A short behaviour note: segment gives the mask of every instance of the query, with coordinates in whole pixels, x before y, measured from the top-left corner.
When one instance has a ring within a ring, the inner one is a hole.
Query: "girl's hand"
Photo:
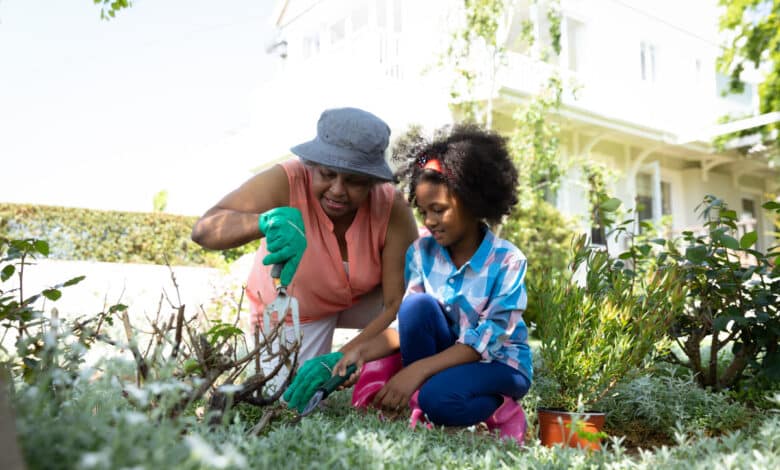
[[[391,414],[396,414],[405,409],[408,405],[411,395],[424,383],[427,378],[413,364],[402,369],[390,379],[378,393],[373,402],[374,406],[381,408]]]
[[[364,364],[364,359],[363,359],[360,351],[360,347],[355,347],[343,352],[343,356],[336,364],[333,369],[333,376],[338,375],[342,376],[346,374],[346,370],[349,365],[354,364],[356,365],[356,371],[338,388],[341,390],[353,386],[359,377],[361,371]]]

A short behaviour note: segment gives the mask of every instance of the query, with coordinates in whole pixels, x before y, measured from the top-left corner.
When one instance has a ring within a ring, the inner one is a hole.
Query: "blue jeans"
[[[517,370],[505,364],[495,361],[491,362],[474,362],[448,368],[432,376],[421,386],[418,397],[418,404],[432,423],[449,426],[462,426],[475,424],[489,418],[503,402],[502,394],[516,399],[526,395],[530,386],[528,379]],[[436,299],[427,294],[413,294],[402,302],[398,315],[401,354],[404,366],[438,353],[455,344],[457,337],[451,330],[441,306]]]

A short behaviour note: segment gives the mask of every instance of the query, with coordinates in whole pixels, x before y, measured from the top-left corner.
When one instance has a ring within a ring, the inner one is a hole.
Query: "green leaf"
[[[109,313],[113,313],[121,311],[126,311],[128,307],[126,305],[122,304],[116,304],[109,307]]]
[[[737,214],[734,210],[726,209],[721,211],[720,212],[720,216],[723,218],[732,220],[736,220],[737,218]]]
[[[615,198],[611,198],[606,201],[600,204],[599,207],[602,210],[606,212],[613,212],[618,209],[621,204],[620,199]]]
[[[41,292],[43,296],[53,301],[59,300],[58,299],[62,296],[61,292],[57,289],[46,289]]]
[[[740,240],[739,244],[742,249],[747,249],[751,247],[757,240],[758,236],[756,232],[752,231],[753,232],[748,232],[743,235]]]
[[[762,205],[762,209],[763,208],[767,210],[780,210],[780,203],[779,203],[775,201],[769,201]]]
[[[15,266],[11,264],[9,264],[4,267],[0,273],[0,281],[4,282],[10,278],[15,272]]]
[[[721,241],[725,247],[730,249],[735,250],[739,249],[739,244],[735,238],[730,236],[730,235],[723,234],[721,237]]]
[[[712,325],[714,332],[718,332],[724,330],[730,321],[735,319],[735,317],[730,315],[726,316],[722,316],[716,317],[713,321]]]
[[[36,240],[33,245],[35,250],[36,251],[41,254],[45,256],[48,256],[50,251],[48,242],[44,240]]]
[[[78,276],[67,281],[63,284],[63,287],[66,287],[74,285],[80,282],[85,279],[86,276],[82,275],[83,276]]]
[[[704,246],[694,246],[686,248],[685,258],[693,263],[697,264],[701,264],[704,260],[707,254],[707,248]]]

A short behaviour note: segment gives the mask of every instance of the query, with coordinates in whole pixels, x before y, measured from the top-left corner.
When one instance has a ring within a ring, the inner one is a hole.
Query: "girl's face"
[[[416,205],[426,227],[434,238],[441,245],[452,250],[474,248],[478,247],[479,233],[479,221],[466,210],[455,195],[451,193],[447,185],[422,180],[418,183],[415,190]]]
[[[358,208],[365,202],[374,183],[373,179],[367,176],[338,172],[330,168],[318,165],[312,165],[310,169],[312,180],[312,185],[311,189],[324,211],[334,222],[352,218],[356,213]]]

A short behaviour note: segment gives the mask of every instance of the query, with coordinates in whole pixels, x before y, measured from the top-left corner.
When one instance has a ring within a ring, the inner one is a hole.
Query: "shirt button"
[[[453,284],[455,281],[455,279],[453,278],[451,278],[447,281],[451,284]]]
[[[447,305],[445,308],[446,311],[449,312],[451,311],[451,306]]]

